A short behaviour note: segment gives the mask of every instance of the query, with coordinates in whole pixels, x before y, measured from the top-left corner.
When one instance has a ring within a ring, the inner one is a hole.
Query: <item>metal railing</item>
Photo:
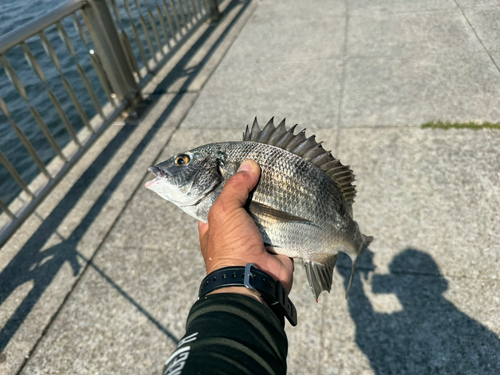
[[[10,127],[15,135],[5,147],[18,147],[28,154],[38,171],[37,177],[28,182],[9,159],[6,150],[0,150],[0,162],[22,193],[9,202],[0,199],[0,247],[33,211],[98,137],[125,109],[141,99],[141,90],[154,76],[156,70],[166,62],[200,25],[208,19],[217,20],[219,16],[217,0],[72,0],[66,4],[38,19],[12,31],[0,38],[0,64],[11,83],[11,92],[0,85],[3,93],[8,92],[7,100],[0,96],[0,129]],[[54,158],[42,157],[39,149],[17,122],[9,107],[13,107],[25,117],[29,115],[28,125],[39,129],[41,136],[52,150]],[[37,76],[39,88],[35,94],[30,93],[8,55],[16,52],[19,57],[21,51],[32,72]],[[44,103],[56,114],[60,129],[56,133],[46,122],[40,112],[40,96],[44,91],[46,95]],[[45,57],[50,63],[39,64],[42,54],[33,51],[41,45],[45,51]],[[56,40],[47,36],[58,33],[60,46],[53,46]],[[74,81],[78,79],[79,91],[74,90]],[[91,62],[82,67],[83,56]],[[73,29],[69,33],[68,21],[72,21]],[[91,119],[87,112],[95,113]],[[57,79],[57,91],[53,88]]]

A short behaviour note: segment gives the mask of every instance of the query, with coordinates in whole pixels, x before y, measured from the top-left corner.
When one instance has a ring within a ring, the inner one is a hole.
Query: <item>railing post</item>
[[[208,0],[209,5],[211,10],[211,17],[210,15],[211,20],[215,22],[219,20],[220,16],[220,12],[218,6],[218,0]]]
[[[86,3],[82,10],[87,27],[90,33],[100,60],[104,70],[113,90],[120,100],[125,99],[130,103],[136,99],[140,93],[140,89],[134,77],[132,68],[129,64],[128,57],[124,48],[105,0],[91,0]]]

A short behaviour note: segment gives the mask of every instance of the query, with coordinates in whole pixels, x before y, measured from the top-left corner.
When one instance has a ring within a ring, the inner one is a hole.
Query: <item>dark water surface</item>
[[[20,47],[17,46],[7,51],[5,55],[21,80],[31,103],[52,132],[57,142],[61,148],[68,144],[70,138],[48,97],[44,84],[40,81],[28,64]],[[13,119],[25,133],[45,163],[55,157],[55,153],[30,114],[28,106],[9,81],[4,69],[0,67],[0,95],[6,103]],[[26,23],[47,13],[66,2],[62,0],[15,0],[0,0],[0,35],[2,36]],[[78,131],[82,128],[83,124],[62,84],[59,74],[45,52],[39,38],[35,35],[26,42],[38,61],[48,82],[48,86],[54,93],[60,102],[74,128]],[[18,139],[6,116],[0,112],[0,148],[28,184],[40,171]],[[47,36],[58,56],[65,76],[73,88],[89,119],[94,116],[96,112],[79,76],[72,58],[61,39],[54,25],[45,30]],[[75,48],[79,63],[87,74],[101,104],[107,102],[91,64],[87,48],[76,31],[71,18],[66,18],[62,22]],[[9,203],[21,190],[2,164],[0,167],[0,198]]]

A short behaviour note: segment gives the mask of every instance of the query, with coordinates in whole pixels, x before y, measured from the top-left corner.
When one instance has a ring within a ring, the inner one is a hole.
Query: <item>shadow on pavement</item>
[[[394,257],[389,266],[391,275],[374,275],[372,279],[372,293],[394,293],[403,307],[402,311],[391,313],[379,313],[374,310],[363,289],[361,277],[366,278],[369,271],[373,270],[373,253],[368,250],[360,258],[362,265],[356,272],[349,295],[348,304],[350,314],[356,325],[356,343],[368,358],[373,369],[377,375],[400,374],[420,375],[425,374],[500,374],[500,339],[485,327],[459,310],[442,295],[448,288],[448,283],[440,274],[438,267],[430,255],[422,251],[409,248]],[[343,276],[345,288],[350,275],[350,260],[346,255],[340,254],[338,271]],[[411,274],[403,273],[406,268],[414,270]]]
[[[99,174],[137,128],[133,122],[125,125],[75,184],[7,266],[0,272],[0,308],[9,296],[21,285],[29,281],[33,281],[33,287],[6,322],[0,329],[0,353],[2,352],[66,262],[70,264],[75,277],[83,270],[78,258],[82,259],[85,264],[84,268],[90,265],[113,287],[164,333],[168,338],[177,343],[178,339],[107,275],[88,259],[76,250],[79,242],[111,197],[135,162],[140,156],[166,120],[182,99],[182,94],[188,90],[189,86],[242,15],[250,3],[249,1],[233,0],[226,9],[226,13],[241,3],[245,4],[197,66],[193,68],[187,68],[190,61],[200,50],[216,29],[216,24],[210,25],[204,33],[162,82],[156,92],[147,99],[151,106],[160,97],[168,88],[180,76],[189,76],[179,91],[135,149],[70,236],[57,245],[42,251],[46,242],[55,234],[58,227],[71,211],[96,179]]]

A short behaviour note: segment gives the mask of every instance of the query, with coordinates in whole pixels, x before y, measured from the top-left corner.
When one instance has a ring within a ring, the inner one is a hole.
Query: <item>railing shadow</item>
[[[110,160],[138,127],[127,123],[84,173],[21,249],[0,274],[0,307],[15,290],[25,282],[32,281],[33,287],[0,330],[0,353],[2,352],[66,262],[70,264],[75,276],[88,266],[92,267],[144,315],[168,337],[177,344],[178,338],[170,332],[143,307],[92,262],[92,259],[85,259],[77,250],[77,245],[109,200],[135,162],[144,151],[162,125],[179,103],[183,95],[225,37],[235,25],[250,3],[246,0],[245,4],[202,60],[195,68],[186,68],[191,60],[215,31],[216,25],[210,25],[203,34],[160,85],[160,89],[148,98],[149,103],[153,104],[168,87],[181,75],[189,77],[176,95],[135,149],[76,228],[67,239],[57,245],[42,251],[45,244],[56,232],[58,227],[68,215]],[[226,13],[243,2],[240,0],[233,0],[226,9]],[[79,257],[85,261],[83,266],[78,261]]]
[[[368,271],[373,269],[373,254],[368,250],[362,256],[362,264],[354,277],[348,300],[350,314],[356,325],[356,343],[368,358],[375,373],[380,375],[395,374],[500,374],[500,339],[492,332],[475,320],[463,313],[443,296],[448,287],[448,281],[441,276],[437,265],[430,255],[422,251],[409,248],[393,258],[389,266],[391,275],[373,275],[372,286],[373,293],[394,293],[403,307],[402,311],[391,313],[375,312],[363,289],[361,277],[366,277]],[[350,275],[350,261],[346,255],[339,258],[338,270],[343,277],[346,285]],[[405,269],[412,269],[412,273],[403,273]]]

